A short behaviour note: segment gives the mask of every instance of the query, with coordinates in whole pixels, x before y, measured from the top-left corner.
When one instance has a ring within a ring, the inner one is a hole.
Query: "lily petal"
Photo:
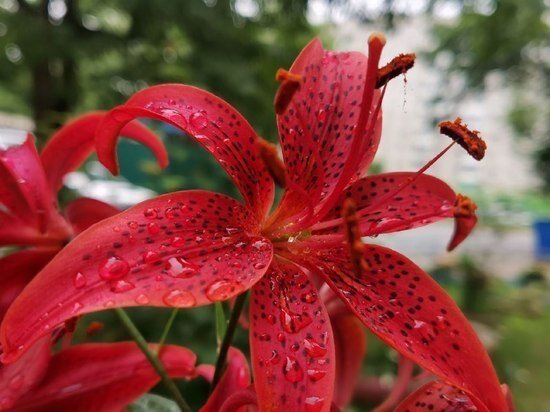
[[[82,344],[65,349],[53,356],[46,374],[40,386],[28,394],[17,403],[15,410],[28,411],[122,411],[124,407],[157,384],[161,379],[134,342],[120,342],[105,344]],[[167,345],[162,348],[160,359],[171,377],[184,378],[191,378],[195,376],[195,367],[196,356],[190,350],[179,346]]]
[[[344,167],[354,167],[354,178],[362,173],[359,168],[367,168],[370,164],[379,144],[381,128],[381,113],[377,119],[377,125],[369,136],[366,129],[362,134],[354,135],[354,129],[362,109],[361,105],[367,65],[367,58],[364,54],[355,52],[338,53],[324,50],[319,39],[315,39],[305,47],[291,67],[291,72],[302,76],[301,88],[295,93],[287,110],[278,117],[279,134],[288,178],[310,195],[317,211],[323,208],[325,202],[334,197],[334,189],[340,180]],[[361,139],[361,155],[357,157],[354,165],[348,165],[352,152],[354,137]],[[376,90],[373,107],[377,104],[380,93]],[[280,208],[285,209],[287,205],[281,204]]]
[[[466,217],[462,216],[455,217],[454,233],[447,247],[448,252],[453,250],[468,237],[476,225],[478,220],[476,214],[471,215]]]
[[[33,249],[18,251],[0,259],[0,321],[2,320],[7,310],[13,301],[33,278],[55,255],[59,250],[55,248],[43,248],[39,249]]]
[[[251,325],[250,336],[251,356],[258,402],[260,411],[286,410],[299,411],[329,411],[332,402],[335,374],[335,357],[333,337],[326,309],[317,292],[304,272],[293,264],[274,260],[269,271],[252,290],[250,314]]]
[[[265,273],[272,257],[272,244],[258,234],[259,226],[244,206],[229,197],[205,191],[188,191],[173,193],[148,200],[112,217],[95,224],[72,241],[45,267],[25,289],[8,310],[0,331],[0,339],[5,352],[3,362],[14,361],[21,353],[20,346],[25,347],[57,325],[77,315],[116,307],[139,306],[160,306],[191,307],[228,299],[251,287]]]
[[[246,357],[238,349],[231,347],[228,352],[227,368],[215,389],[208,399],[207,403],[199,410],[202,412],[217,412],[221,410],[223,405],[233,394],[250,386],[250,373]],[[246,409],[235,408],[236,411],[246,412]]]
[[[397,351],[451,384],[468,393],[480,411],[506,411],[507,407],[496,374],[489,358],[478,337],[456,304],[434,280],[406,257],[390,249],[374,245],[365,245],[365,259],[370,269],[360,277],[356,275],[347,249],[335,248],[318,252],[318,260],[302,258],[307,267],[321,275],[330,286],[369,329]]]
[[[235,392],[227,399],[219,410],[221,412],[239,412],[248,410],[245,407],[249,405],[257,405],[257,397],[253,385],[252,385],[247,388],[239,390]]]
[[[258,145],[258,137],[252,127],[239,112],[223,100],[201,89],[181,84],[165,84],[147,88],[133,95],[125,104],[110,111],[102,123],[96,136],[96,142],[99,160],[115,175],[118,170],[115,148],[120,128],[136,117],[148,117],[166,122],[182,130],[202,145],[207,151],[211,153],[227,172],[236,184],[244,198],[258,218],[265,216],[272,204],[274,193],[274,183],[263,162]]]
[[[453,386],[444,383],[440,381],[434,381],[424,385],[410,395],[396,408],[395,412],[415,412],[430,411],[453,412],[474,412],[478,411],[468,396],[462,391]]]
[[[79,168],[92,153],[94,149],[94,140],[96,131],[106,112],[99,111],[82,115],[64,125],[48,141],[41,153],[41,158],[50,186],[55,193],[63,186],[63,179],[66,174]],[[166,167],[168,163],[168,158],[166,150],[161,140],[149,129],[136,121],[129,123],[121,130],[120,134],[145,145],[153,152],[162,168]]]
[[[50,336],[46,336],[38,341],[16,362],[12,364],[0,366],[0,411],[5,410],[11,410],[18,400],[25,395],[39,383],[46,373],[51,357],[51,343]]]
[[[72,225],[76,234],[79,234],[94,224],[104,219],[115,215],[120,212],[116,207],[101,201],[95,199],[82,197],[84,198],[78,198],[67,204],[65,208],[65,214],[68,220]]]

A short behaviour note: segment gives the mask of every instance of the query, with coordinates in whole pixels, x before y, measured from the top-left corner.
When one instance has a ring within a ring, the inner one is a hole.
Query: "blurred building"
[[[480,131],[488,145],[487,155],[481,163],[476,161],[457,148],[449,152],[430,169],[430,173],[442,178],[454,187],[469,188],[482,188],[500,192],[523,191],[534,189],[539,183],[533,169],[528,144],[515,137],[507,122],[507,115],[512,97],[511,90],[507,88],[500,76],[496,74],[488,79],[485,92],[474,95],[462,93],[458,103],[434,104],[433,99],[438,94],[451,94],[464,89],[459,78],[445,83],[441,73],[420,56],[415,66],[406,76],[406,83],[402,77],[391,82],[388,87],[383,107],[384,113],[383,136],[379,152],[375,160],[381,164],[383,171],[414,170],[422,166],[447,144],[446,137],[439,135],[435,122],[441,120],[453,120],[457,116],[461,116],[469,126]],[[400,53],[429,51],[432,46],[430,42],[429,27],[423,17],[415,17],[392,32],[387,33],[388,40],[382,56],[382,64]],[[374,28],[349,21],[334,28],[336,49],[366,51],[366,41]]]

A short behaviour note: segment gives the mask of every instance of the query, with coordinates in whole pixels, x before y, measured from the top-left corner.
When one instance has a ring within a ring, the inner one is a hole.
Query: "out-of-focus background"
[[[82,112],[112,107],[146,86],[166,82],[189,83],[221,95],[245,115],[261,136],[277,141],[272,101],[277,86],[273,75],[278,67],[288,68],[300,49],[315,35],[333,49],[365,51],[368,34],[374,30],[384,31],[389,39],[381,61],[385,62],[401,52],[416,52],[419,58],[413,70],[390,84],[385,98],[383,139],[372,171],[417,170],[446,144],[435,128],[437,121],[461,116],[470,126],[481,131],[489,146],[486,158],[480,164],[459,150],[451,151],[429,171],[479,203],[480,225],[468,241],[451,254],[444,252],[453,227],[451,222],[375,239],[406,254],[427,270],[450,291],[473,322],[490,351],[501,378],[511,386],[519,411],[550,411],[550,298],[548,281],[550,277],[550,2],[546,0],[227,0],[151,1],[145,0],[0,0],[0,126],[34,130],[41,145],[61,123]],[[150,123],[164,138],[172,159],[168,170],[160,171],[145,148],[126,142],[119,145],[123,177],[111,178],[94,159],[67,179],[66,200],[78,194],[100,198],[125,207],[158,193],[197,187],[235,194],[222,169],[188,138],[169,127]],[[372,338],[354,408],[364,410],[377,402],[395,376],[395,355]],[[205,361],[211,361],[216,346],[212,307],[181,312],[170,340],[195,348]],[[133,312],[150,340],[158,339],[160,320],[168,317],[168,311],[139,308]],[[200,382],[184,388],[191,396],[207,389]],[[120,338],[123,333],[109,328],[98,339]],[[108,312],[88,318],[112,322]],[[246,346],[245,333],[240,334],[239,345]]]

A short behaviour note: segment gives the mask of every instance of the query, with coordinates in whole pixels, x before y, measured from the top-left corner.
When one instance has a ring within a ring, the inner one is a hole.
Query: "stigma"
[[[302,76],[298,74],[289,72],[289,71],[282,69],[278,69],[275,77],[277,81],[281,82],[281,83],[274,100],[274,104],[275,112],[279,115],[284,114],[296,92],[299,90],[302,82]]]
[[[484,157],[487,146],[484,140],[479,135],[479,131],[475,130],[470,130],[467,125],[463,124],[461,118],[457,117],[454,121],[444,121],[439,123],[440,133],[450,137],[461,146],[476,160],[480,160]]]

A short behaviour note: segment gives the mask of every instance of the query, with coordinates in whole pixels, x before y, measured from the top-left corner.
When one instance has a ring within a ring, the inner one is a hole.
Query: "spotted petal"
[[[25,289],[8,310],[0,331],[0,337],[5,353],[4,361],[11,361],[20,355],[16,350],[21,345],[25,347],[57,325],[77,315],[115,307],[138,306],[165,306],[188,307],[207,304],[215,301],[228,299],[251,287],[265,272],[272,258],[272,244],[258,234],[259,226],[243,205],[226,196],[202,191],[185,191],[165,195],[141,203],[119,214],[95,224],[72,241],[51,261]]]
[[[396,408],[396,412],[426,412],[430,411],[453,412],[475,412],[478,410],[467,395],[462,391],[452,386],[439,381],[434,381],[424,385],[410,395]]]
[[[82,344],[65,349],[55,355],[50,362],[47,373],[38,387],[18,401],[16,410],[33,411],[121,411],[130,403],[149,390],[160,381],[159,376],[134,342],[121,342],[106,344]],[[177,346],[167,345],[161,351],[160,358],[170,376],[180,378],[191,378],[195,376],[195,355],[187,349]]]
[[[110,111],[101,125],[96,136],[97,149],[99,159],[111,172],[116,173],[118,169],[116,160],[115,147],[120,129],[127,123],[137,117],[148,117],[166,122],[182,130],[198,142],[215,157],[233,179],[246,201],[258,217],[263,217],[269,209],[273,200],[274,184],[262,160],[258,145],[258,138],[254,130],[242,115],[226,102],[207,92],[194,87],[177,84],[165,84],[145,89],[133,95],[125,104]]]
[[[369,269],[360,276],[356,275],[347,249],[334,248],[318,252],[317,258],[308,259],[298,255],[311,270],[319,273],[369,329],[396,350],[449,383],[468,393],[480,411],[506,411],[507,407],[499,386],[498,379],[488,356],[480,341],[467,320],[453,301],[431,277],[404,256],[390,249],[373,245],[366,245],[365,256]]]
[[[294,264],[274,261],[269,271],[252,290],[250,317],[251,324],[250,333],[251,356],[259,407],[261,411],[287,410],[298,411],[328,411],[332,402],[335,373],[335,356],[332,332],[327,312],[315,289],[304,272]]]
[[[59,129],[48,141],[41,153],[41,159],[45,169],[48,181],[53,191],[57,191],[63,186],[63,179],[66,174],[77,169],[92,153],[94,149],[94,139],[96,131],[106,112],[92,112],[76,118]],[[163,144],[153,132],[138,122],[131,122],[124,126],[120,133],[125,136],[149,147],[156,157],[161,167],[166,167],[168,163],[167,153]]]

